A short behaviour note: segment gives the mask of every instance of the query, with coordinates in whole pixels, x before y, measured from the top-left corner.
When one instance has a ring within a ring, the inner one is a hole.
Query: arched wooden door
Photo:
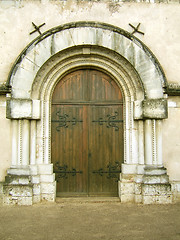
[[[123,162],[123,110],[122,95],[120,90],[116,83],[107,75],[97,70],[79,70],[71,73],[64,77],[57,85],[54,91],[52,99],[52,142],[51,146],[52,152],[52,160],[57,182],[57,195],[64,196],[118,196],[118,191],[117,182],[119,175],[121,163]]]

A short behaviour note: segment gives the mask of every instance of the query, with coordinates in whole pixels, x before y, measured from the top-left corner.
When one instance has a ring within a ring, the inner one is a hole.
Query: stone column
[[[138,123],[138,146],[139,162],[137,162],[141,165],[144,164],[144,126],[143,128],[144,124],[142,120],[139,120]]]
[[[159,166],[163,166],[162,153],[162,120],[157,120],[156,123],[156,139],[157,149],[156,147],[157,155],[157,163]]]
[[[29,120],[23,120],[22,123],[22,164],[23,166],[27,166],[29,165],[30,149],[30,125]]]
[[[153,161],[153,155],[152,140],[152,120],[148,119],[149,120],[145,120],[145,164],[148,165],[152,165]]]
[[[12,120],[12,166],[16,166],[18,162],[18,120]]]
[[[32,165],[36,164],[36,139],[37,135],[36,130],[36,120],[31,120],[31,137],[30,152],[30,164]]]
[[[145,120],[145,163],[144,174],[142,180],[142,201],[144,204],[161,203],[171,203],[172,201],[171,186],[169,182],[169,178],[166,170],[163,166],[162,157],[162,120],[156,119],[147,119],[149,120]]]

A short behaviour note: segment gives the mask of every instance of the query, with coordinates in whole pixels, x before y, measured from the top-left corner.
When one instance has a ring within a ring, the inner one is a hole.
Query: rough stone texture
[[[143,117],[146,119],[164,119],[168,117],[167,106],[167,100],[165,99],[152,99],[150,100],[144,100],[142,106],[143,104]]]
[[[11,99],[7,98],[6,116],[9,119],[40,119],[40,101],[38,100],[33,100],[33,101],[29,99]]]
[[[171,185],[169,183],[169,178],[166,172],[166,169],[162,167],[154,166],[146,166],[144,170],[145,170],[145,172],[142,179],[142,203],[147,204],[161,204],[172,203],[173,200],[172,195]]]
[[[161,166],[147,166],[143,167],[142,165],[142,168],[138,169],[138,173],[141,173],[139,174],[122,174],[121,172],[120,178],[119,185],[118,183],[119,189],[119,195],[121,202],[131,202],[147,204],[158,204],[171,203],[176,201],[174,200],[179,198],[173,197],[172,191],[173,192],[176,188],[178,193],[178,185],[174,186],[171,190],[171,184],[169,184],[169,178],[167,174],[167,172],[165,168]]]
[[[16,205],[14,204],[23,205],[32,205],[33,187],[32,182],[31,184],[31,179],[30,175],[20,175],[20,172],[18,168],[18,175],[8,173],[3,184],[3,204]],[[26,172],[27,172],[25,168],[23,173]],[[15,169],[13,169],[14,172],[12,173],[15,173]],[[11,172],[12,169],[8,171]]]
[[[3,202],[4,204],[13,205],[17,204],[20,205],[32,205],[32,184],[15,184],[11,185],[5,184],[3,186],[3,194],[4,192],[3,198]]]
[[[14,99],[10,99],[12,100],[7,100],[7,112],[6,117],[10,119],[21,119],[25,118],[26,119],[30,119],[32,116],[32,101],[27,99],[28,100]]]
[[[31,205],[39,202],[44,200],[47,201],[54,202],[56,197],[56,188],[55,175],[53,172],[52,164],[44,164],[39,166],[35,165],[31,165],[30,168],[24,167],[20,168],[11,168],[7,170],[8,174],[5,179],[5,182],[0,185],[0,199],[1,199],[0,203],[12,205]]]

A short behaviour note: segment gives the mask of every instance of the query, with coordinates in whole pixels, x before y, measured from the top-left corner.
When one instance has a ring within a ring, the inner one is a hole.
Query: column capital
[[[154,119],[166,119],[168,116],[168,112],[167,99],[161,98],[159,99],[146,99],[142,101],[135,101],[134,104],[134,118],[135,120]]]
[[[36,120],[40,119],[40,100],[24,99],[8,98],[7,100],[6,117],[9,119],[36,119]]]

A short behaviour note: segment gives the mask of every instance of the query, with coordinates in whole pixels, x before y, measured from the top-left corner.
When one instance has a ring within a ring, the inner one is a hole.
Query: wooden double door
[[[114,81],[108,75],[96,70],[85,69],[72,72],[59,81],[54,91],[52,99],[52,109],[51,113],[52,119],[52,124],[51,133],[52,139],[51,144],[52,160],[57,183],[57,195],[64,196],[118,196],[118,181],[121,165],[123,161],[123,108],[121,91]]]

